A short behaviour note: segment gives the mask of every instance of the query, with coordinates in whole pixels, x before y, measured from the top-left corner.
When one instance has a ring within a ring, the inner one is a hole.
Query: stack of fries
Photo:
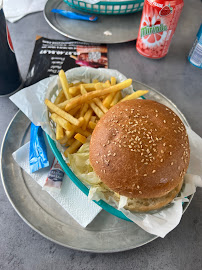
[[[73,84],[68,83],[66,76],[62,69],[59,73],[59,80],[62,87],[53,104],[50,100],[46,99],[45,103],[49,109],[50,117],[56,124],[56,139],[61,144],[67,148],[64,153],[65,157],[69,154],[75,153],[92,133],[98,121],[110,108],[119,102],[137,98],[147,93],[149,90],[141,90],[137,91],[132,94],[122,98],[121,90],[128,87],[132,84],[132,79],[128,79],[120,83],[116,83],[116,78],[112,76],[110,81],[100,82],[97,79],[88,84],[81,82]]]

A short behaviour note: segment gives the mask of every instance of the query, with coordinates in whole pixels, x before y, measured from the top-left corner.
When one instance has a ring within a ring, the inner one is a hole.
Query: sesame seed
[[[161,159],[160,162],[163,162],[163,159]]]
[[[97,164],[100,162],[96,161]]]
[[[139,190],[139,194],[142,194],[141,190],[140,192]]]
[[[137,189],[141,188],[139,187],[141,186],[137,185]]]
[[[171,162],[171,166],[175,163]]]
[[[164,153],[163,149],[162,151],[161,149],[161,153]]]
[[[152,173],[155,173],[156,171],[157,170],[153,170]]]
[[[172,155],[172,152],[170,152],[170,155]]]
[[[145,174],[142,176],[147,176],[147,174]]]
[[[163,120],[164,123],[166,123],[166,120]]]

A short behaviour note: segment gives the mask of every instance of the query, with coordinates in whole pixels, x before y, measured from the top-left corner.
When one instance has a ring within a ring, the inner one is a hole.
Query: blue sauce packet
[[[32,122],[31,124],[30,143],[29,159],[30,171],[32,173],[39,170],[39,169],[44,168],[49,166],[49,162],[47,156],[47,151],[42,129],[40,126],[35,126]]]

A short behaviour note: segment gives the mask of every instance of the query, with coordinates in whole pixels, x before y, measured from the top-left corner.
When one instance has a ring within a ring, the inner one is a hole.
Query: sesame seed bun
[[[129,198],[126,208],[131,210],[140,211],[148,211],[161,208],[170,202],[179,192],[183,183],[183,179],[188,167],[190,157],[189,142],[185,126],[177,115],[169,108],[155,101],[137,99],[119,103],[113,107],[101,118],[93,132],[90,143],[90,162],[95,172],[109,189],[119,194]]]

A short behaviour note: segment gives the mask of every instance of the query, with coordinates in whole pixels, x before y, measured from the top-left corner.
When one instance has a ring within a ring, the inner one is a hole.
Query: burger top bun
[[[179,117],[169,108],[155,101],[137,99],[139,100],[130,100],[119,103],[110,109],[99,121],[93,132],[90,143],[90,162],[96,174],[100,177],[101,181],[109,187],[113,191],[130,198],[146,199],[153,198],[158,198],[164,196],[182,184],[183,179],[188,167],[190,157],[189,142],[185,127]]]

